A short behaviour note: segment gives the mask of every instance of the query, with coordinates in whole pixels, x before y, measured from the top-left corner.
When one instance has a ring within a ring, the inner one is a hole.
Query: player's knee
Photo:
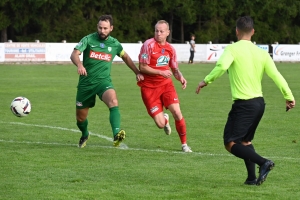
[[[165,120],[160,120],[158,121],[159,120],[155,121],[156,124],[158,128],[162,129],[163,127],[164,129],[165,124]]]
[[[176,110],[172,112],[172,114],[175,120],[178,121],[182,119],[183,118],[182,114],[180,110]]]
[[[109,107],[113,107],[118,106],[118,101],[115,97],[114,99],[111,99],[108,104],[109,104]]]

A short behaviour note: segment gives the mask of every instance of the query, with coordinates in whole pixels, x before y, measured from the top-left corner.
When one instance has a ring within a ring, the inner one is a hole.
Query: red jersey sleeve
[[[169,45],[172,53],[170,58],[169,67],[172,68],[178,68],[177,56],[175,48],[173,46]]]
[[[151,50],[150,45],[149,45],[151,41],[149,40],[148,40],[144,42],[141,48],[139,56],[139,61],[140,63],[144,63],[149,65],[150,64]]]

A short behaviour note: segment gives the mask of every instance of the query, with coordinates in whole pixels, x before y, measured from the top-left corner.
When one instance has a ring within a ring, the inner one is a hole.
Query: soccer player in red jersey
[[[179,99],[172,80],[172,74],[182,84],[182,88],[185,89],[187,85],[187,81],[179,70],[178,66],[176,53],[174,47],[169,44],[166,40],[170,32],[168,22],[161,20],[155,24],[155,34],[154,38],[148,39],[141,48],[139,56],[139,67],[140,71],[144,76],[144,80],[140,80],[137,84],[140,86],[142,98],[149,115],[153,118],[158,128],[163,129],[167,135],[171,135],[171,128],[169,124],[169,117],[167,113],[164,113],[164,108],[169,109],[173,116],[175,121],[175,125],[182,144],[182,152],[192,152],[190,148],[187,144],[186,133],[186,124],[179,105]]]

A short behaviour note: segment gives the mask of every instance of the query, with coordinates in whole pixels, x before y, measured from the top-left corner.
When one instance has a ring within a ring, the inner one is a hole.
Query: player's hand
[[[78,65],[77,70],[78,74],[81,75],[87,76],[87,74],[86,70],[83,65]]]
[[[139,81],[140,81],[144,80],[144,76],[140,73],[139,72],[136,76],[136,80]]]
[[[295,100],[291,101],[286,100],[286,111],[288,111],[293,108],[294,108],[296,103]]]
[[[163,70],[165,71],[160,71],[159,74],[164,77],[166,78],[170,78],[172,76],[172,72],[169,70]]]
[[[196,88],[196,93],[199,94],[200,90],[204,87],[208,85],[203,81],[201,81],[198,85],[197,90]]]
[[[186,80],[182,75],[180,81],[182,85],[182,89],[185,89],[187,85],[187,81]]]

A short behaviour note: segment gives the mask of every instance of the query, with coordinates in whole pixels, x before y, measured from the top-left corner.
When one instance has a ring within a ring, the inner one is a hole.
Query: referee
[[[265,104],[262,92],[262,87],[261,82],[264,72],[272,79],[280,90],[286,100],[286,105],[287,111],[295,107],[295,100],[291,91],[286,81],[277,69],[274,62],[267,52],[258,47],[251,42],[251,38],[254,33],[253,22],[252,18],[248,16],[244,16],[239,18],[236,22],[236,34],[238,42],[228,45],[217,62],[215,67],[198,85],[196,92],[198,94],[202,88],[213,82],[216,79],[224,74],[224,72],[228,71],[233,102],[233,104],[228,116],[227,122],[224,129],[224,133],[223,137],[226,150],[237,157],[243,159],[248,173],[247,179],[244,183],[248,185],[261,185],[266,179],[269,172],[275,166],[274,162],[263,157],[256,153],[252,141],[254,137],[256,129],[264,113],[265,108]],[[255,168],[255,164],[259,165],[259,174],[256,178]]]

